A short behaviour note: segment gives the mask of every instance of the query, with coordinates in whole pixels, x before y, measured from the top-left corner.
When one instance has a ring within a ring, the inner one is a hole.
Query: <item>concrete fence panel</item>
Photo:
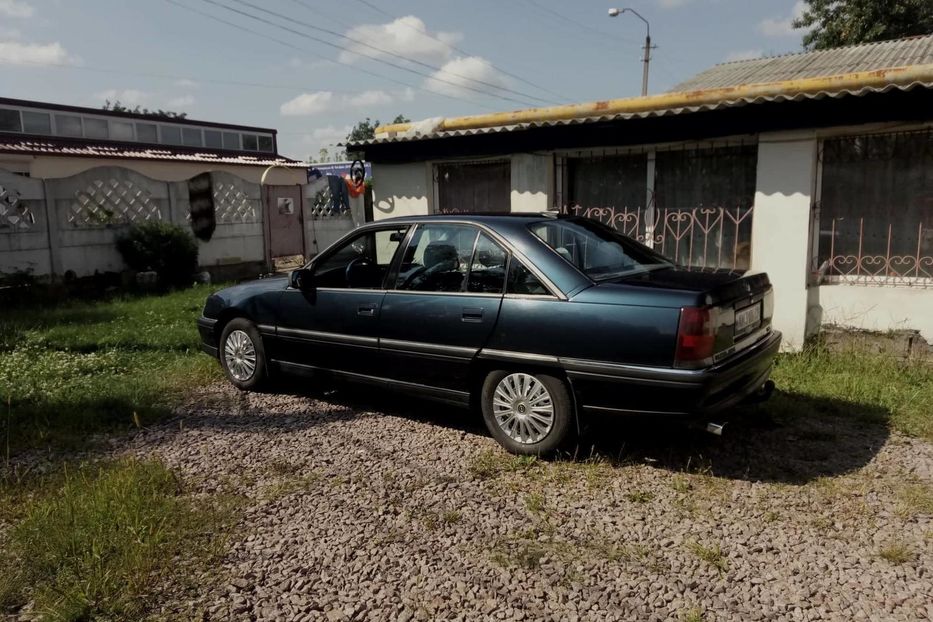
[[[49,247],[49,231],[44,189],[42,181],[18,175],[0,168],[0,275],[20,273],[47,274],[52,271],[51,258]]]

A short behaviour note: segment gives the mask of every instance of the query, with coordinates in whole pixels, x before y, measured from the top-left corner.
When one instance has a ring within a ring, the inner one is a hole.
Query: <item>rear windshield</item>
[[[595,221],[574,218],[542,221],[531,224],[529,229],[559,255],[593,280],[605,280],[639,274],[653,270],[672,267],[672,263],[661,255],[631,239],[622,235]]]

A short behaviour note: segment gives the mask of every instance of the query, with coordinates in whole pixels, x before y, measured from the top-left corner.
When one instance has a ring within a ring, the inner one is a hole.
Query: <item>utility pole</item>
[[[643,21],[646,25],[646,35],[644,49],[643,63],[642,96],[646,96],[648,92],[649,69],[650,65],[652,45],[651,46],[650,27],[649,22],[635,10],[631,8],[624,8],[620,9],[612,8],[608,10],[609,17],[616,17],[626,12],[630,12]]]

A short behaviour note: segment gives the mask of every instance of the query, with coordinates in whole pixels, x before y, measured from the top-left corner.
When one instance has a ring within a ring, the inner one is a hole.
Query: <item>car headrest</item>
[[[432,242],[425,247],[424,256],[424,267],[429,268],[444,262],[450,261],[455,262],[459,259],[455,245],[442,242]]]

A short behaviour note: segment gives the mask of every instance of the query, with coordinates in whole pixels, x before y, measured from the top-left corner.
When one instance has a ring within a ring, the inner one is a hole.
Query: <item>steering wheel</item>
[[[350,261],[347,266],[345,272],[345,279],[348,287],[352,287],[351,276],[352,271],[358,266],[372,265],[370,261],[366,256],[359,256]]]
[[[420,266],[407,276],[402,284],[398,289],[407,289],[416,278],[425,272],[427,268],[423,266]]]

